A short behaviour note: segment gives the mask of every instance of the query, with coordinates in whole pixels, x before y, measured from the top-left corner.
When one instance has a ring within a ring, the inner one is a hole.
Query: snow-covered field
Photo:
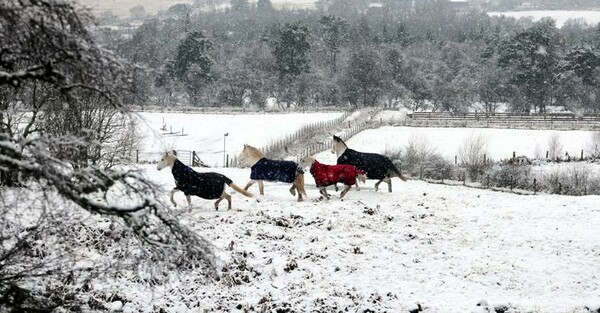
[[[371,180],[359,191],[351,190],[342,201],[335,197],[328,201],[320,201],[312,177],[306,173],[308,200],[299,204],[288,192],[289,184],[265,183],[265,196],[257,196],[258,202],[233,192],[233,211],[213,210],[213,201],[193,198],[191,211],[183,207],[174,208],[183,223],[212,241],[223,264],[230,264],[248,278],[242,285],[229,286],[221,282],[199,286],[193,272],[175,273],[171,285],[150,289],[124,278],[116,282],[131,307],[145,311],[162,307],[174,312],[216,311],[327,312],[406,312],[421,306],[424,312],[488,312],[475,305],[483,300],[493,309],[506,307],[508,312],[584,312],[600,306],[600,280],[597,265],[600,260],[600,243],[597,238],[600,219],[599,196],[574,197],[550,195],[522,196],[484,190],[428,184],[424,182],[393,180],[394,192],[375,191]],[[480,131],[491,137],[489,143],[493,156],[509,155],[516,146],[524,150],[537,142],[546,143],[551,131],[443,129],[385,127],[363,132],[347,141],[349,145],[363,151],[379,152],[401,146],[412,136],[424,134],[442,154],[452,155],[465,137]],[[587,142],[587,132],[558,132],[566,149],[578,149]],[[157,171],[152,165],[144,165],[145,174],[168,190],[174,186],[169,170]],[[249,178],[249,169],[214,168],[197,170],[222,172],[243,186]],[[332,156],[328,151],[318,154],[327,162],[332,162]],[[185,204],[184,195],[176,194],[177,203]],[[258,195],[257,186],[250,189]]]
[[[517,19],[524,18],[530,18],[535,22],[548,17],[554,19],[558,28],[561,28],[568,20],[578,20],[584,22],[590,26],[594,26],[600,23],[600,11],[576,11],[554,10],[548,10],[544,11],[520,11],[498,12],[488,12],[488,15],[493,16],[498,16],[503,15],[509,17],[513,17]]]
[[[589,152],[589,146],[592,132],[586,131],[565,131],[531,130],[498,129],[484,128],[479,129],[467,128],[427,128],[393,127],[389,126],[363,131],[347,141],[349,147],[359,151],[381,153],[385,151],[393,151],[405,148],[409,141],[413,140],[423,142],[449,160],[453,160],[466,139],[479,135],[486,139],[487,143],[488,158],[495,160],[507,159],[511,157],[514,151],[517,156],[524,155],[531,158],[537,157],[544,158],[549,146],[551,136],[557,136],[563,148],[563,155],[568,152],[571,157],[579,157],[583,148],[585,157]],[[317,155],[317,159],[327,162],[335,162],[335,156],[327,151]]]
[[[278,114],[201,114],[179,113],[162,113],[140,112],[139,115],[143,121],[139,123],[141,133],[145,135],[140,147],[140,160],[158,160],[162,152],[173,149],[182,150],[192,150],[197,152],[204,163],[210,166],[223,166],[224,134],[228,133],[225,142],[226,155],[237,156],[243,148],[243,144],[248,144],[260,148],[295,132],[305,125],[322,121],[332,120],[342,115],[342,113],[300,113]],[[180,134],[182,129],[186,135],[168,134],[171,130]],[[161,130],[164,121],[167,131]]]
[[[208,310],[225,311],[262,310],[276,312],[406,312],[420,303],[425,312],[484,312],[475,305],[483,299],[491,306],[506,305],[510,312],[587,312],[585,306],[600,306],[600,274],[597,265],[600,261],[600,244],[597,231],[600,227],[599,196],[573,197],[547,195],[523,196],[457,187],[433,185],[418,181],[401,182],[394,178],[394,193],[374,192],[372,180],[360,191],[351,190],[342,202],[336,198],[326,202],[317,201],[318,194],[311,176],[307,176],[309,201],[298,203],[288,192],[288,184],[266,183],[264,196],[258,202],[233,193],[233,211],[213,211],[211,201],[193,198],[193,209],[177,208],[181,220],[191,228],[213,241],[223,262],[232,262],[232,253],[249,278],[248,282],[231,288],[220,283],[197,286],[193,272],[186,273],[171,285],[151,290],[125,279],[118,281],[121,293],[134,307],[144,311],[169,304],[173,312]],[[167,188],[173,187],[171,174],[146,165],[147,175]],[[249,169],[212,169],[230,176],[240,186],[249,178]],[[186,201],[181,193],[175,197],[180,204]]]

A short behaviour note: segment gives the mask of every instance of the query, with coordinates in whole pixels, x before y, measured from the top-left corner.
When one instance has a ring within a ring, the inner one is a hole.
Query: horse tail
[[[402,180],[405,181],[407,181],[407,178],[402,174],[400,169],[399,169],[394,165],[392,163],[391,168],[391,169],[396,175],[398,177]]]
[[[227,185],[239,193],[243,194],[245,196],[251,198],[255,196],[251,193],[238,186],[232,182]]]

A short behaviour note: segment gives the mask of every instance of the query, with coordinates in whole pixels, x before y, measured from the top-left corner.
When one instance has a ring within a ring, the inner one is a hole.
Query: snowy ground
[[[342,115],[342,113],[300,113],[278,114],[205,114],[183,113],[162,113],[140,112],[139,115],[143,121],[139,125],[144,138],[140,147],[140,160],[158,160],[162,152],[173,149],[182,150],[192,150],[197,152],[204,163],[210,166],[223,166],[224,134],[228,133],[225,143],[225,152],[231,156],[237,156],[243,148],[243,144],[248,144],[260,148],[270,143],[293,133],[305,125],[322,121],[332,120]],[[166,131],[161,130],[164,121],[166,125]],[[171,130],[179,134],[168,134]],[[183,127],[184,136],[180,136]]]
[[[509,17],[513,17],[517,19],[524,18],[530,18],[534,21],[539,21],[540,19],[549,17],[556,21],[556,27],[561,28],[568,20],[580,20],[592,27],[600,23],[600,11],[577,11],[555,10],[546,10],[544,11],[520,11],[498,12],[488,12],[488,15],[493,16],[498,16],[503,15]]]
[[[488,157],[494,160],[509,159],[515,151],[518,156],[524,155],[531,158],[544,158],[551,136],[557,135],[563,148],[563,153],[568,152],[571,157],[579,157],[583,148],[585,156],[589,155],[589,145],[592,132],[586,131],[559,131],[537,130],[494,129],[486,128],[479,129],[471,128],[427,128],[393,127],[389,126],[363,131],[347,141],[349,147],[359,151],[381,153],[385,151],[394,151],[400,149],[404,149],[410,140],[425,142],[433,149],[449,160],[453,160],[466,139],[473,136],[480,135],[487,139],[488,145]],[[316,159],[335,164],[335,156],[328,152],[317,154]]]
[[[288,193],[286,184],[266,183],[266,195],[257,202],[233,193],[233,211],[213,211],[211,201],[194,198],[192,211],[178,207],[181,218],[188,226],[212,240],[224,261],[230,261],[231,251],[238,256],[236,263],[249,274],[249,282],[228,288],[221,283],[201,287],[194,283],[192,272],[170,286],[149,291],[129,281],[118,282],[133,306],[145,310],[170,303],[173,311],[208,309],[219,311],[253,310],[287,308],[297,312],[315,311],[327,312],[348,310],[352,312],[374,311],[405,312],[420,303],[426,312],[470,312],[479,309],[475,306],[482,298],[492,306],[507,305],[511,312],[586,312],[585,305],[600,305],[600,273],[596,265],[600,262],[600,246],[596,230],[600,228],[600,210],[597,196],[573,197],[547,195],[523,196],[457,187],[433,185],[418,181],[401,182],[394,178],[394,193],[374,192],[372,180],[360,191],[351,190],[344,200],[317,201],[318,194],[311,176],[307,175],[309,201],[299,203]],[[146,165],[147,175],[169,188],[173,186],[171,174]],[[215,169],[229,176],[240,186],[249,178],[249,169]],[[184,203],[183,194],[177,194],[176,201]]]

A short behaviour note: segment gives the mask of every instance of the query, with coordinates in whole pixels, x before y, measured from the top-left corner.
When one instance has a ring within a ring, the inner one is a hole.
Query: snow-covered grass
[[[562,157],[567,151],[571,157],[579,157],[582,149],[584,150],[584,157],[588,155],[588,148],[592,132],[588,131],[564,131],[497,129],[485,128],[478,129],[468,128],[427,128],[393,127],[389,126],[364,131],[351,138],[347,142],[348,146],[358,151],[380,153],[387,151],[393,151],[404,148],[411,139],[415,139],[428,142],[429,146],[446,158],[453,161],[464,141],[473,135],[480,134],[487,139],[488,153],[487,157],[496,160],[511,158],[514,151],[517,156],[524,155],[531,158],[539,157],[544,158],[547,150],[549,141],[553,134],[557,135],[562,145]],[[335,162],[335,156],[327,151],[316,155],[317,159],[326,162]]]
[[[203,309],[225,311],[289,308],[295,311],[376,311],[403,312],[420,302],[426,312],[470,312],[481,299],[486,300],[490,305],[505,304],[514,312],[586,312],[585,305],[598,305],[600,248],[596,231],[600,226],[600,210],[597,196],[573,197],[547,195],[523,196],[457,187],[433,185],[418,181],[401,182],[394,178],[394,193],[374,192],[372,180],[361,191],[351,190],[344,200],[317,201],[318,193],[311,177],[307,175],[309,201],[298,203],[288,192],[288,184],[267,183],[259,203],[233,193],[234,211],[213,211],[211,201],[193,198],[193,209],[177,208],[181,219],[191,228],[213,241],[223,261],[233,262],[249,276],[249,282],[230,287],[220,283],[201,285],[194,283],[194,273],[174,273],[172,284],[151,290],[126,278],[116,280],[123,296],[142,312],[164,306],[170,312]],[[148,165],[146,174],[167,188],[173,186],[169,171],[158,172]],[[249,178],[249,169],[214,169],[229,176],[239,185]],[[177,194],[176,201],[184,203],[183,195]]]
[[[503,15],[509,17],[513,17],[517,19],[524,18],[529,18],[537,22],[543,18],[553,18],[556,22],[556,27],[561,28],[569,20],[581,20],[590,26],[594,26],[600,23],[600,11],[577,11],[555,10],[546,10],[542,11],[519,11],[497,12],[488,12],[488,15],[493,16],[499,16]]]
[[[173,149],[182,150],[192,150],[197,152],[204,163],[210,166],[223,165],[223,153],[225,144],[226,155],[237,156],[241,151],[245,143],[259,148],[293,133],[305,125],[322,121],[332,120],[342,115],[342,113],[300,113],[278,114],[210,114],[178,113],[158,113],[142,112],[138,114],[142,120],[139,124],[141,133],[145,135],[140,147],[140,160],[158,160],[162,152]],[[181,134],[182,128],[185,135],[169,134],[170,130]],[[167,127],[166,131],[161,130],[164,121]],[[224,136],[227,132],[228,134],[224,143]]]

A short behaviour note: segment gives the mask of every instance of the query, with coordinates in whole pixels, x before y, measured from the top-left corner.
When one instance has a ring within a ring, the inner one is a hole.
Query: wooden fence
[[[307,138],[309,135],[319,131],[324,131],[342,123],[350,114],[350,112],[346,111],[339,117],[333,120],[314,123],[309,124],[302,127],[294,133],[283,138],[275,141],[266,146],[259,149],[267,156],[271,156],[274,152],[284,150],[294,142],[299,139]],[[236,167],[240,165],[236,156],[234,156],[230,159],[229,166]],[[306,149],[314,152],[317,147],[317,145],[311,145]],[[297,160],[305,156],[304,152],[303,154],[297,156]]]
[[[461,113],[439,112],[414,112],[407,115],[405,126],[418,127],[460,127],[483,128],[537,129],[566,130],[600,130],[600,114],[586,114],[578,116],[571,113],[558,113],[538,114],[516,113]]]

